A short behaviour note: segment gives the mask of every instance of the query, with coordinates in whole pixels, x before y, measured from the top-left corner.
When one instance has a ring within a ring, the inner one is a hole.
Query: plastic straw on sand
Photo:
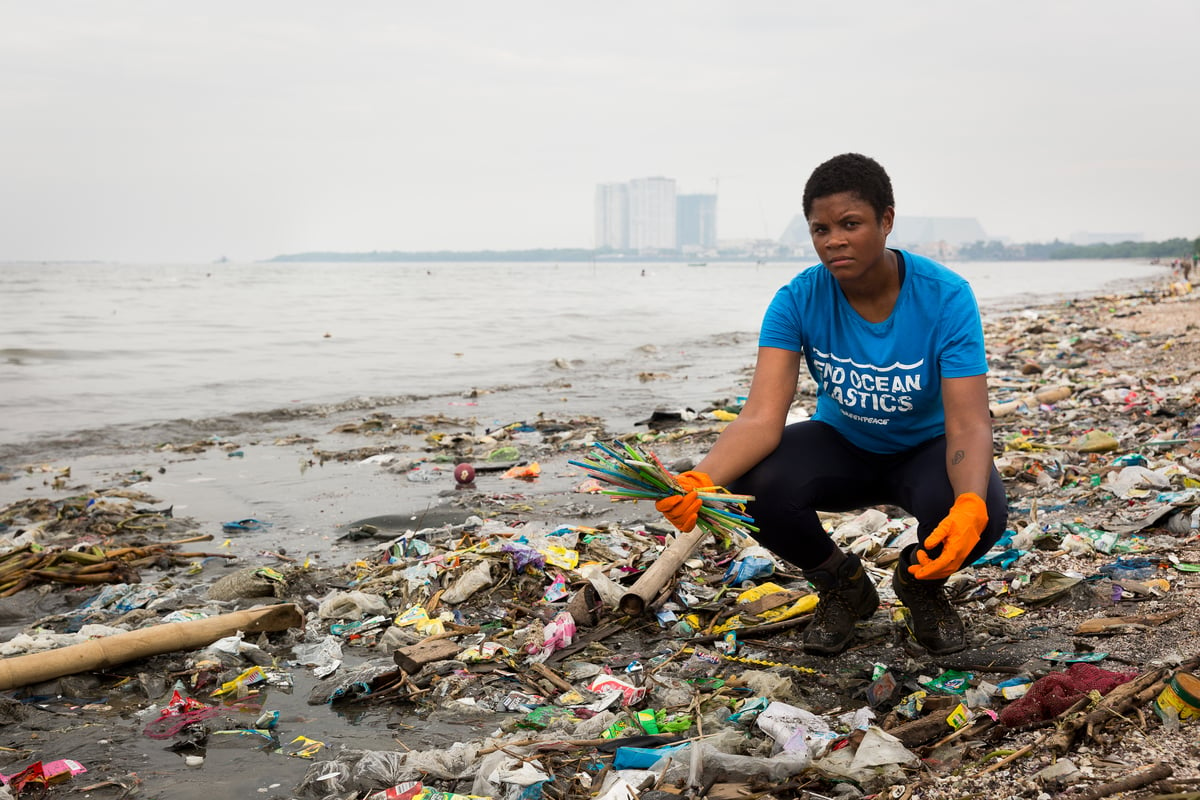
[[[635,445],[614,441],[612,447],[600,442],[593,443],[594,450],[586,459],[568,462],[583,469],[596,479],[613,486],[601,492],[617,499],[647,499],[655,501],[671,495],[680,495],[688,493],[676,481],[674,476],[653,453]],[[721,539],[732,535],[741,537],[750,536],[758,530],[753,524],[753,518],[745,514],[744,504],[754,499],[751,495],[731,494],[721,487],[714,487],[709,490],[697,492],[701,502],[697,525]]]

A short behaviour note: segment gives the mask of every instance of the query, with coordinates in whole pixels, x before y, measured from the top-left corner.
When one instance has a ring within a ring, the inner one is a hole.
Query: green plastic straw
[[[687,493],[678,483],[675,477],[652,452],[631,444],[615,441],[611,447],[601,442],[595,442],[593,452],[583,459],[568,462],[583,469],[594,478],[615,487],[602,491],[615,499],[654,500]],[[722,491],[696,491],[701,503],[697,523],[706,531],[721,539],[732,535],[743,537],[759,531],[753,524],[753,518],[745,514],[744,504],[753,500],[753,496],[729,493]]]

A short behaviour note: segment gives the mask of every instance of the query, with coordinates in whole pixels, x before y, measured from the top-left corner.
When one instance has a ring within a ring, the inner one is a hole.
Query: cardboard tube
[[[48,651],[28,654],[0,660],[0,691],[11,689],[72,674],[109,667],[137,659],[172,652],[198,649],[240,631],[251,633],[280,631],[304,625],[303,612],[294,604],[279,604],[271,606],[258,607],[205,619],[164,624],[105,637]]]
[[[622,613],[632,616],[640,615],[650,602],[666,584],[690,555],[707,533],[701,526],[697,525],[692,531],[677,537],[621,598],[618,607]]]

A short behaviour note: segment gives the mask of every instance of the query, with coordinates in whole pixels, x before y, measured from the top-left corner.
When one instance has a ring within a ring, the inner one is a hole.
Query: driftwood
[[[790,604],[809,593],[798,590],[784,590],[771,593],[748,603],[739,603],[736,608],[737,613],[744,613],[750,616],[754,616],[781,606]]]
[[[1083,731],[1088,739],[1095,739],[1102,729],[1114,719],[1127,719],[1129,715],[1134,714],[1151,699],[1157,696],[1165,686],[1172,671],[1164,667],[1150,670],[1115,688],[1097,702],[1092,709],[1079,708],[1077,704],[1060,715],[1056,730],[1047,741],[1047,748],[1056,755],[1063,755],[1072,747],[1078,734]],[[1200,665],[1200,654],[1184,662],[1179,668],[1183,671],[1191,671]]]
[[[530,665],[530,670],[548,682],[558,690],[564,692],[574,691],[574,687],[555,671],[544,664],[536,662]]]
[[[1085,621],[1078,626],[1075,631],[1075,635],[1091,635],[1112,634],[1131,627],[1159,626],[1186,613],[1186,609],[1179,609],[1168,613],[1137,616],[1102,617]]]
[[[396,664],[408,673],[417,673],[424,665],[453,658],[462,650],[461,646],[448,639],[432,640],[426,640],[415,644],[402,647],[393,652],[393,659]]]
[[[40,583],[53,582],[71,585],[95,585],[107,583],[139,583],[140,579],[135,567],[151,564],[164,557],[173,559],[214,556],[231,558],[230,554],[188,553],[173,552],[173,548],[181,544],[213,539],[211,535],[198,535],[174,541],[142,546],[128,546],[106,550],[96,547],[86,550],[48,549],[35,553],[28,544],[0,555],[0,597],[9,597]]]
[[[1122,792],[1132,791],[1168,778],[1173,774],[1173,769],[1167,764],[1155,764],[1123,778],[1098,785],[1073,797],[1079,800],[1098,800]]]
[[[926,699],[925,714],[919,718],[885,729],[887,733],[897,738],[908,748],[913,748],[947,735],[953,731],[947,719],[950,712],[959,704],[960,700],[956,697],[934,696]]]
[[[590,643],[602,640],[624,629],[624,625],[620,622],[614,622],[597,628],[577,637],[572,644],[553,652],[545,663],[557,663],[564,660],[587,647]]]

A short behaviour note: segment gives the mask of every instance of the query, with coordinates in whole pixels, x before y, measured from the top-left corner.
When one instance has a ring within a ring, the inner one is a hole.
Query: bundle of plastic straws
[[[668,496],[686,494],[673,475],[654,454],[643,448],[614,440],[612,447],[600,442],[593,443],[594,450],[587,458],[568,462],[583,469],[596,479],[613,486],[601,492],[619,499],[647,499],[655,501]],[[720,487],[714,487],[708,491],[697,491],[701,503],[697,523],[699,527],[719,538],[751,536],[759,530],[753,524],[753,518],[745,514],[744,504],[754,496],[733,494]]]

